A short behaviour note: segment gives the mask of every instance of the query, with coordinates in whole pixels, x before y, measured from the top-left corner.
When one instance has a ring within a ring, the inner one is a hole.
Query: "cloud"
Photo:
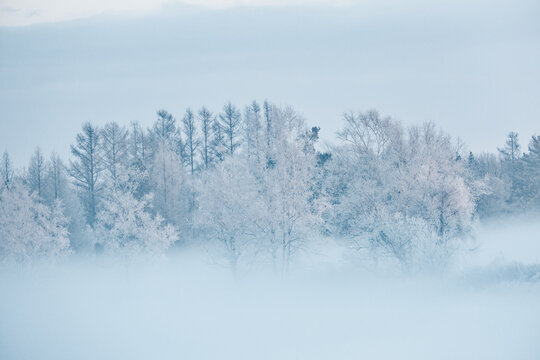
[[[125,0],[112,0],[108,1],[104,0],[88,1],[50,0],[43,1],[37,0],[0,0],[2,5],[0,12],[0,26],[21,26],[39,23],[54,22],[83,18],[110,12],[145,12],[166,2],[163,0],[135,0],[131,1]]]
[[[157,11],[166,5],[179,4],[217,9],[240,6],[285,6],[290,5],[329,4],[338,6],[348,4],[352,0],[92,0],[44,0],[0,0],[0,26],[21,26],[42,23],[63,21],[89,17],[106,13],[120,13],[143,14],[153,11]]]

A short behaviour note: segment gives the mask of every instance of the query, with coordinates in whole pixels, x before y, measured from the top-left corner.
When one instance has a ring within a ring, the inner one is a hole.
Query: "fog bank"
[[[333,266],[331,258],[343,263],[334,249],[327,258],[319,251],[310,261],[327,264],[314,271],[315,266],[297,265],[285,279],[266,274],[264,270],[246,271],[235,276],[216,265],[211,256],[198,248],[152,259],[112,260],[107,258],[72,258],[53,264],[35,264],[22,267],[3,267],[0,273],[0,358],[5,359],[146,359],[150,358],[171,359],[357,359],[362,357],[385,359],[535,359],[540,352],[540,285],[537,281],[522,281],[514,277],[482,283],[471,270],[495,272],[504,266],[493,267],[493,261],[484,267],[470,256],[465,266],[442,275],[405,275],[389,271],[366,270],[366,266]],[[537,228],[513,224],[514,233],[520,233],[519,242],[507,237],[516,246],[531,246]],[[490,236],[479,237],[479,250],[490,252]]]

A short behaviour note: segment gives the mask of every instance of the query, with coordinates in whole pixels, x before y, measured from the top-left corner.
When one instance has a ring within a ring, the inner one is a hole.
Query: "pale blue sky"
[[[38,17],[33,26],[0,26],[0,152],[7,148],[18,165],[25,165],[36,144],[47,152],[55,149],[65,157],[82,122],[91,121],[100,124],[113,120],[126,124],[135,119],[148,126],[154,121],[156,108],[166,108],[179,118],[187,106],[197,108],[204,104],[217,111],[228,99],[241,106],[255,99],[293,105],[306,116],[310,124],[321,126],[323,139],[331,140],[341,124],[341,113],[351,109],[363,110],[374,108],[409,123],[432,120],[453,135],[459,135],[473,151],[496,150],[509,130],[519,131],[524,147],[533,133],[540,134],[540,6],[537,1],[442,1],[437,3],[411,0],[382,2],[362,1],[340,6],[309,4],[264,7],[247,5],[218,8],[169,4],[138,12],[117,10],[99,15],[94,10],[74,16]],[[25,21],[12,19],[10,23],[20,25]]]

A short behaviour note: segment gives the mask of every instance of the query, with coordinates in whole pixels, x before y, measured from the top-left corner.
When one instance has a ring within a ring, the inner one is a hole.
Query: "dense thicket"
[[[112,121],[101,128],[89,123],[83,125],[71,148],[72,157],[67,164],[54,153],[47,160],[37,147],[26,169],[15,171],[7,152],[2,155],[0,170],[0,258],[21,260],[38,254],[50,256],[74,252],[162,252],[175,244],[217,243],[230,267],[235,269],[244,258],[266,260],[278,271],[286,272],[292,256],[315,239],[335,238],[349,243],[351,251],[368,248],[374,256],[390,257],[405,269],[419,264],[442,266],[462,241],[470,237],[475,220],[502,213],[540,210],[540,136],[533,136],[526,151],[522,153],[517,133],[511,132],[498,154],[466,154],[462,144],[455,142],[431,123],[408,127],[375,111],[346,113],[338,142],[323,149],[318,142],[320,128],[307,126],[303,118],[290,107],[279,107],[266,102],[260,105],[255,101],[241,111],[229,101],[218,114],[204,107],[197,111],[187,109],[180,122],[166,110],[160,110],[152,128],[144,129],[136,122],[127,127]]]

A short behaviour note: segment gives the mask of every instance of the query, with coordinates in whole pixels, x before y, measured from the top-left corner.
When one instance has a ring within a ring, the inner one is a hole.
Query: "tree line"
[[[188,108],[180,120],[165,110],[158,110],[153,126],[145,129],[135,122],[127,126],[112,121],[101,127],[85,122],[71,146],[71,158],[68,163],[54,153],[47,157],[37,147],[26,168],[15,170],[6,151],[2,156],[0,171],[0,259],[15,261],[79,252],[133,254],[141,252],[162,253],[172,247],[193,244],[215,244],[230,267],[235,270],[244,259],[259,259],[272,265],[277,272],[286,272],[292,257],[315,239],[340,239],[353,251],[366,250],[375,256],[390,258],[403,268],[444,265],[463,241],[471,236],[476,222],[486,216],[540,210],[540,136],[532,136],[526,151],[522,151],[517,134],[512,131],[497,153],[466,153],[464,146],[430,123],[407,127],[390,117],[383,117],[376,110],[345,113],[337,143],[325,146],[318,144],[320,128],[307,126],[305,119],[292,108],[254,101],[241,110],[229,102],[217,114],[204,106],[197,111]]]

